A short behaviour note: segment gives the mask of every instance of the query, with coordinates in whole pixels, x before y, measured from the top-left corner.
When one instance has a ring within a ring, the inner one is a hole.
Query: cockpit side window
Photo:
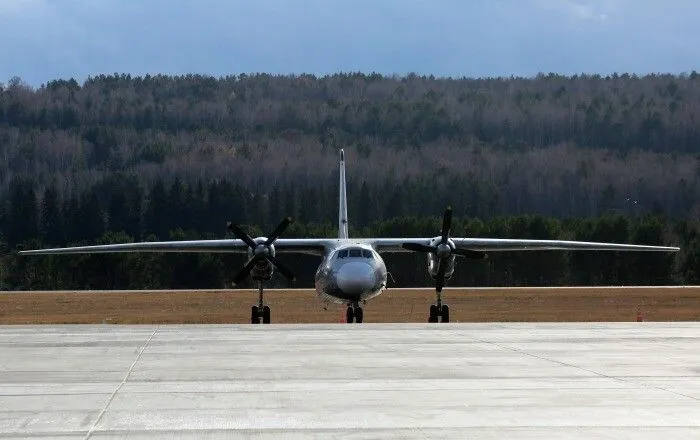
[[[341,259],[344,258],[348,257],[348,251],[347,249],[343,249],[338,252],[338,254],[337,258]]]
[[[362,250],[358,248],[352,248],[348,250],[349,252],[349,257],[355,257],[353,258],[362,257]]]
[[[373,255],[371,251],[366,249],[362,249],[362,257],[369,259],[373,259]]]

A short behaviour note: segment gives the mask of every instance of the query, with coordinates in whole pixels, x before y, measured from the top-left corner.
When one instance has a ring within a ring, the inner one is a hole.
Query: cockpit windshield
[[[357,248],[351,248],[347,249],[343,249],[338,251],[337,257],[338,259],[351,258],[360,258],[373,259],[374,257],[372,251],[367,249]]]

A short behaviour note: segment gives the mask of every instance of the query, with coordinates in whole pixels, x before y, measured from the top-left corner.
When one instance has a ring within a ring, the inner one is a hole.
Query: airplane
[[[291,218],[285,218],[270,235],[252,238],[235,223],[229,222],[228,227],[238,239],[142,242],[19,251],[24,255],[112,253],[137,252],[198,252],[247,253],[248,261],[232,280],[235,286],[249,276],[258,283],[258,304],[251,307],[251,324],[271,323],[271,311],[263,296],[263,282],[270,279],[275,269],[293,281],[294,275],[277,257],[277,253],[300,253],[321,256],[321,262],[315,274],[315,290],[322,301],[347,305],[346,323],[363,323],[363,305],[369,300],[383,293],[387,287],[387,268],[380,254],[395,252],[419,252],[427,255],[427,271],[435,282],[436,302],[430,306],[428,322],[449,322],[449,306],[442,301],[442,290],[446,281],[453,275],[457,256],[469,259],[484,259],[489,252],[547,250],[630,251],[658,251],[675,252],[681,250],[677,247],[555,240],[481,238],[461,238],[451,237],[452,208],[444,210],[441,233],[436,237],[413,238],[349,238],[348,223],[344,150],[340,149],[338,238],[279,239],[291,222]]]

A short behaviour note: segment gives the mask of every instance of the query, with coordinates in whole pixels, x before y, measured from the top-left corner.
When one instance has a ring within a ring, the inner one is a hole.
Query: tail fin
[[[340,149],[340,166],[339,199],[339,238],[343,239],[348,238],[348,228],[347,205],[346,190],[345,167],[344,149]]]

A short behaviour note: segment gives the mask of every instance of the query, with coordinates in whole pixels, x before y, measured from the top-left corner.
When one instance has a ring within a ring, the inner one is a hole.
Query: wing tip
[[[36,255],[48,253],[43,249],[36,249],[34,250],[21,250],[16,253],[19,255]]]

